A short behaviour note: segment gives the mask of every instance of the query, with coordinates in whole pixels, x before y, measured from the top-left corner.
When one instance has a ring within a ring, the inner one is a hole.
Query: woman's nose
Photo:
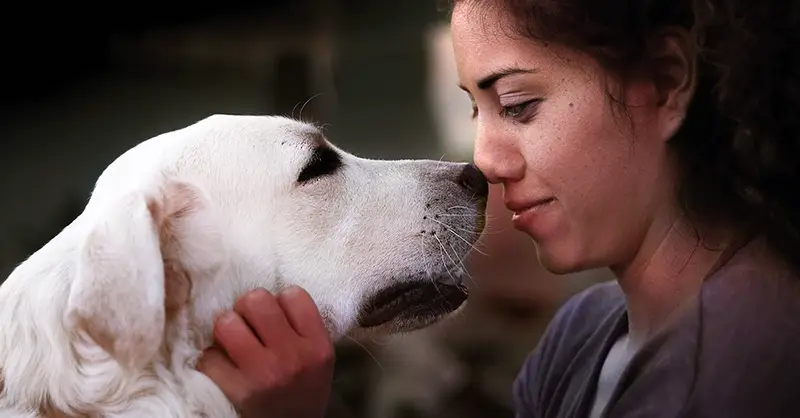
[[[519,149],[517,142],[512,138],[505,137],[486,128],[478,126],[474,152],[474,163],[485,176],[489,182],[493,184],[518,181],[524,177],[525,169],[525,160]]]

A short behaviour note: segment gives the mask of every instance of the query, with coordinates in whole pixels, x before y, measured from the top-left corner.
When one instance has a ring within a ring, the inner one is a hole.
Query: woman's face
[[[626,114],[612,104],[607,93],[615,88],[595,61],[576,52],[511,35],[508,22],[501,14],[463,1],[454,9],[451,26],[460,83],[473,99],[477,134],[474,160],[490,181],[503,184],[506,207],[515,212],[514,226],[528,234],[536,241],[540,260],[547,269],[560,273],[630,262],[649,235],[653,235],[653,225],[666,215],[666,205],[673,193],[673,180],[667,159],[666,140],[675,116],[663,111],[658,104],[656,89],[649,83],[629,83],[619,97],[631,104]]]

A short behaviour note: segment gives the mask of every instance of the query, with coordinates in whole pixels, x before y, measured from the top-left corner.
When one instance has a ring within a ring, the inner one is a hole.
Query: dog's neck
[[[280,279],[278,269],[262,260],[255,261],[259,256],[249,254],[236,248],[230,248],[227,264],[214,273],[214,277],[198,277],[192,278],[193,292],[187,312],[189,319],[189,326],[194,332],[196,340],[192,344],[201,351],[211,345],[214,324],[219,315],[232,309],[237,299],[253,289],[264,288],[273,293],[279,292],[287,286],[285,282]]]
[[[248,292],[262,287],[275,295],[290,285],[290,280],[284,280],[276,264],[264,262],[261,255],[255,255],[233,248],[229,254],[229,262],[213,277],[192,281],[197,284],[189,312],[191,320],[191,328],[196,330],[197,339],[195,345],[198,349],[203,350],[211,345],[214,323],[221,314],[232,309],[237,299]],[[351,324],[345,320],[330,307],[326,305],[318,306],[323,320],[333,340],[338,340],[346,334]]]

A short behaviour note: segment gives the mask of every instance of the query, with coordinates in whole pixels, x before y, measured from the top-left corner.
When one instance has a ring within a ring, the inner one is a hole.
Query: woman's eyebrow
[[[512,75],[523,74],[529,74],[537,72],[538,69],[517,67],[508,67],[489,74],[480,79],[476,84],[480,90],[485,90],[491,88],[498,80]],[[463,85],[459,84],[459,88],[466,91],[468,90]]]

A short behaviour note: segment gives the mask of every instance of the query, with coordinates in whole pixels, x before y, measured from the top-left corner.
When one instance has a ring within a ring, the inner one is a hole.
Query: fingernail
[[[249,292],[253,294],[260,293],[270,293],[267,289],[263,288],[256,288]]]
[[[291,285],[287,287],[280,293],[288,294],[286,295],[296,294],[302,291],[300,287],[296,285]]]

